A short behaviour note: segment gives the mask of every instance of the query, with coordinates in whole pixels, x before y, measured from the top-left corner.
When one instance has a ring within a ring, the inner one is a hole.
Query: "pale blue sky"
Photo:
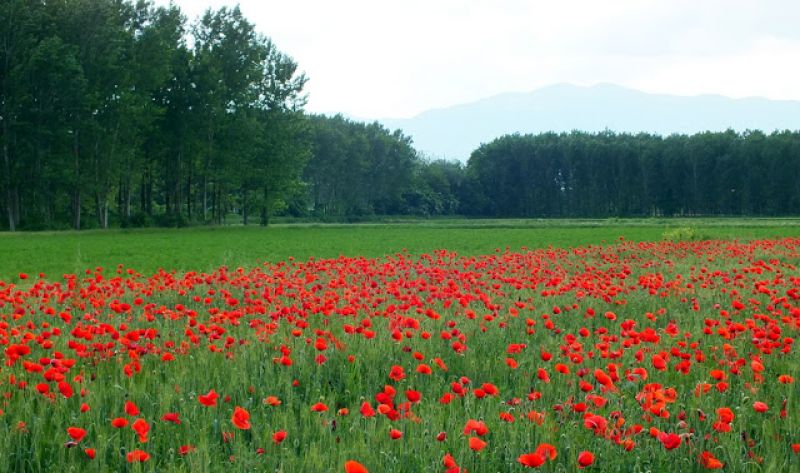
[[[210,7],[239,5],[246,17],[296,61],[307,74],[310,112],[341,112],[361,118],[410,117],[425,110],[467,102],[505,92],[530,91],[549,84],[565,82],[581,85],[610,82],[646,91],[681,95],[720,94],[732,97],[760,96],[776,99],[800,99],[800,0],[599,0],[535,1],[513,0],[408,0],[391,2],[375,0],[173,0],[192,19]]]

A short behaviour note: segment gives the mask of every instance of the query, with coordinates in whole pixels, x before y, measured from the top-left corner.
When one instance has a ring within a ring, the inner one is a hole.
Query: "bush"
[[[664,240],[677,241],[693,241],[707,239],[707,237],[699,233],[695,227],[680,227],[665,231],[662,235]]]

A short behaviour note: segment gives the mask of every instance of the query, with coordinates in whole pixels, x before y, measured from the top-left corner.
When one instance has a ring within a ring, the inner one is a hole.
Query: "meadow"
[[[265,261],[283,261],[291,257],[301,260],[311,257],[332,258],[340,255],[374,257],[390,255],[405,249],[414,255],[444,249],[467,255],[487,254],[499,249],[543,248],[549,246],[564,248],[582,245],[611,243],[622,237],[635,241],[656,241],[677,230],[689,228],[695,231],[694,238],[747,239],[800,235],[800,219],[706,219],[592,219],[570,220],[503,219],[499,220],[438,219],[417,221],[405,219],[385,223],[345,224],[279,224],[264,228],[257,226],[194,227],[178,229],[146,229],[0,233],[0,280],[10,281],[20,272],[33,274],[44,273],[51,279],[97,267],[114,268],[120,264],[149,275],[160,269],[182,271],[209,271],[221,266],[252,266]]]
[[[436,221],[354,225],[281,225],[273,227],[45,233],[0,236],[0,342],[5,360],[0,373],[0,471],[90,471],[463,472],[566,471],[800,471],[800,365],[795,342],[800,326],[800,227],[797,220],[719,220]]]

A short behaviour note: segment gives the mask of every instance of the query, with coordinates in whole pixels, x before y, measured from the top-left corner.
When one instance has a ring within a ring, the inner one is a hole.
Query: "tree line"
[[[145,0],[5,0],[0,3],[0,196],[3,212],[0,228],[7,230],[107,228],[114,226],[221,224],[234,214],[239,222],[268,224],[273,215],[323,220],[365,219],[378,215],[536,217],[591,217],[665,215],[800,215],[800,135],[796,132],[707,133],[663,137],[649,134],[573,133],[505,136],[479,147],[466,163],[427,159],[415,150],[409,137],[378,124],[305,113],[304,77],[297,63],[256,30],[237,7],[212,10],[190,23],[177,6],[157,7]]]
[[[210,11],[190,25],[177,6],[155,8],[149,1],[97,0],[5,0],[0,3],[0,145],[2,149],[2,195],[5,229],[74,228],[160,223],[207,222],[220,223],[233,206],[266,221],[285,193],[295,186],[309,153],[303,108],[305,76],[299,73],[295,62],[257,32],[237,8]]]
[[[742,215],[761,216],[800,215],[800,131],[786,131],[767,134],[760,131],[728,132],[708,132],[691,135],[673,135],[665,137],[649,134],[583,133],[579,132],[505,136],[483,145],[472,154],[466,169],[469,190],[461,200],[463,213],[504,217],[570,217]]]

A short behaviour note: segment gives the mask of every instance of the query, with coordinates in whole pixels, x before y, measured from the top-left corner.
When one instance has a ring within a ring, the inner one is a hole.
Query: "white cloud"
[[[451,105],[509,91],[526,91],[557,82],[584,84],[612,82],[656,92],[683,94],[716,93],[738,97],[758,95],[773,98],[800,99],[800,27],[800,3],[793,0],[677,0],[541,1],[507,0],[407,0],[403,2],[384,2],[376,0],[295,0],[291,1],[243,0],[240,5],[246,17],[296,60],[309,77],[309,111],[340,112],[366,118],[411,116],[427,109]],[[193,18],[207,8],[237,3],[224,0],[177,0],[177,4]]]

